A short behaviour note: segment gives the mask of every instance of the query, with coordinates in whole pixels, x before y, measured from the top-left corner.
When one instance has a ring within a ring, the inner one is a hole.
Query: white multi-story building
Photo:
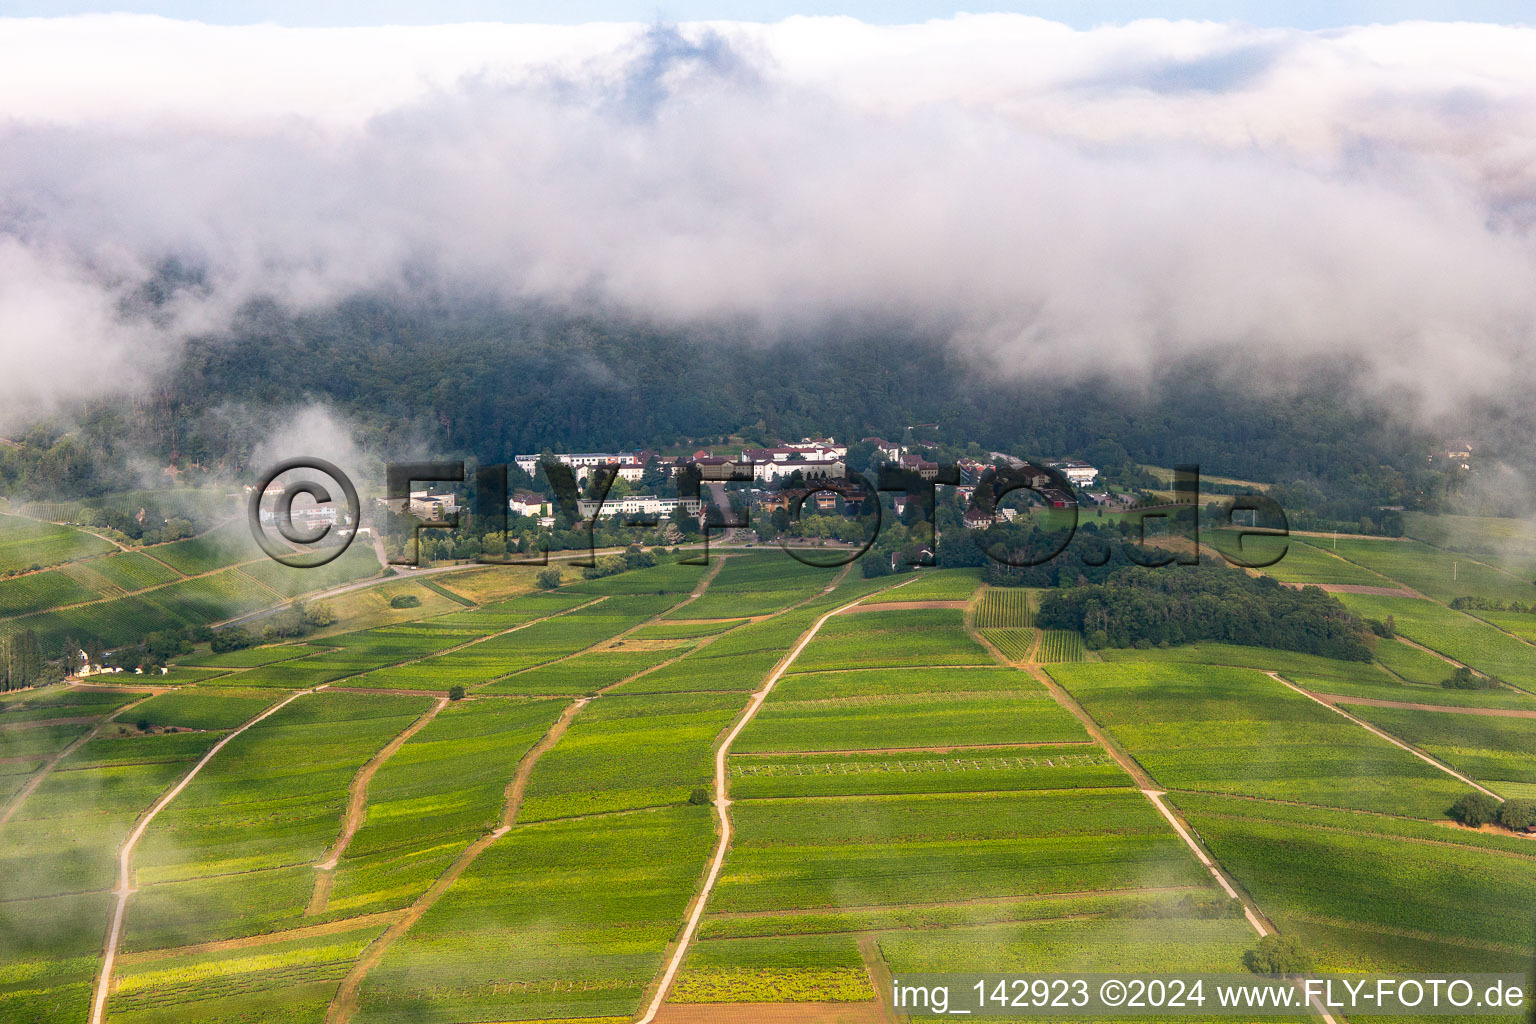
[[[773,483],[798,471],[805,480],[840,478],[845,476],[846,465],[842,457],[812,457],[771,461],[757,461],[753,463],[754,479]]]
[[[579,515],[586,520],[598,516],[604,518],[621,515],[630,516],[647,516],[668,517],[681,506],[689,515],[697,515],[703,506],[700,498],[662,498],[655,495],[632,495],[601,502],[583,499],[578,502]]]
[[[618,453],[572,453],[554,454],[550,457],[563,464],[575,468],[588,468],[613,464],[620,466],[638,466],[643,468],[644,462],[639,452],[620,452]],[[515,464],[526,473],[533,475],[542,456],[538,454],[521,454],[514,457]]]
[[[1059,469],[1075,487],[1086,487],[1091,485],[1098,475],[1099,471],[1088,463],[1074,460],[1053,462],[1049,464],[1052,468]]]

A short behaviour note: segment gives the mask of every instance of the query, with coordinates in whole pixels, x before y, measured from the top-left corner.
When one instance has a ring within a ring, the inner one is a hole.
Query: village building
[[[1098,476],[1099,472],[1096,468],[1085,462],[1073,460],[1051,462],[1048,466],[1059,470],[1073,486],[1080,487],[1090,486]]]
[[[579,514],[583,519],[606,518],[623,515],[629,517],[668,517],[681,507],[690,515],[697,515],[703,506],[700,498],[662,498],[655,495],[631,495],[621,498],[614,498],[601,502],[585,499],[578,501]]]

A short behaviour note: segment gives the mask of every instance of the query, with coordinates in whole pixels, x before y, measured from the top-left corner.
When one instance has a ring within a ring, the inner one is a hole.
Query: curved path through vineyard
[[[132,883],[132,859],[134,851],[154,818],[179,795],[214,757],[233,740],[250,728],[276,713],[297,698],[315,691],[308,689],[296,692],[268,708],[221,739],[201,757],[191,769],[141,817],[119,852],[119,885],[115,892],[116,903],[103,957],[103,963],[93,999],[90,1024],[102,1024],[123,925],[128,900],[134,891]]]
[[[715,804],[720,831],[715,851],[703,887],[696,897],[682,935],[657,987],[646,1012],[636,1024],[651,1024],[657,1016],[696,933],[706,904],[720,873],[732,836],[732,826],[729,812],[730,802],[727,793],[728,774],[727,761],[731,746],[739,735],[754,718],[778,682],[827,621],[836,615],[857,607],[867,594],[820,616],[768,676],[764,684],[753,696],[735,724],[717,748],[715,758]]]

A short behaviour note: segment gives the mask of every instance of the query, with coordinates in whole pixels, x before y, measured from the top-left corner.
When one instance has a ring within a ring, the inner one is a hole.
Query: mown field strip
[[[744,919],[784,917],[830,917],[847,914],[896,912],[909,909],[960,908],[987,905],[1000,905],[1068,900],[1086,896],[1110,896],[1168,892],[1203,892],[1203,886],[1183,885],[1169,885],[1022,894],[978,897],[965,899],[886,904],[799,908],[789,911],[783,909],[726,911],[716,911],[711,914],[711,919]],[[889,929],[895,931],[907,930],[901,927]]]
[[[733,756],[744,759],[790,756],[804,756],[901,753],[943,753],[973,750],[988,750],[1000,748],[1056,747],[1067,746],[1097,746],[1092,740],[1049,740],[1045,741],[1005,742],[982,744],[963,744],[909,747],[891,747],[855,749],[777,750],[739,753]]]
[[[258,948],[302,939],[326,936],[393,922],[405,914],[406,910],[394,910],[340,919],[322,924],[289,929],[230,939],[225,939],[189,945],[124,953],[117,958],[120,965],[127,966],[228,951]]]
[[[1312,695],[1322,701],[1333,704],[1346,704],[1420,711],[1490,717],[1536,718],[1536,710],[1508,708],[1467,707],[1398,701],[1383,699],[1317,692]]]
[[[1290,689],[1331,710],[1371,733],[1385,740],[1462,782],[1497,800],[1502,801],[1502,797],[1447,765],[1362,719],[1294,684],[1276,672],[1271,671],[1267,674]]]
[[[695,900],[683,933],[644,1015],[636,1024],[651,1024],[655,1019],[695,936],[709,897],[718,879],[732,835],[727,788],[730,775],[727,762],[732,744],[759,711],[774,687],[827,621],[836,615],[861,604],[862,597],[820,616],[774,669],[760,689],[755,693],[742,714],[716,750],[715,765],[715,804],[721,833],[703,886]]]
[[[230,742],[253,726],[273,715],[297,698],[315,692],[311,690],[302,690],[288,696],[231,732],[209,749],[172,789],[162,796],[139,821],[123,845],[119,857],[120,877],[116,903],[104,954],[103,963],[93,1002],[90,1024],[102,1024],[128,899],[132,892],[132,857],[134,850],[154,818],[182,792],[212,758]]]

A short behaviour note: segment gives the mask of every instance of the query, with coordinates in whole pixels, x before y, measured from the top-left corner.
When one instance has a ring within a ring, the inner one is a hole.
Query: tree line
[[[1318,587],[1288,588],[1265,576],[1253,577],[1243,572],[1208,563],[1159,569],[1132,567],[1115,570],[1101,583],[1089,583],[1046,594],[1035,619],[1038,628],[1080,630],[1089,648],[1169,646],[1205,641],[1288,650],[1351,661],[1370,661],[1374,638],[1366,623]]]

